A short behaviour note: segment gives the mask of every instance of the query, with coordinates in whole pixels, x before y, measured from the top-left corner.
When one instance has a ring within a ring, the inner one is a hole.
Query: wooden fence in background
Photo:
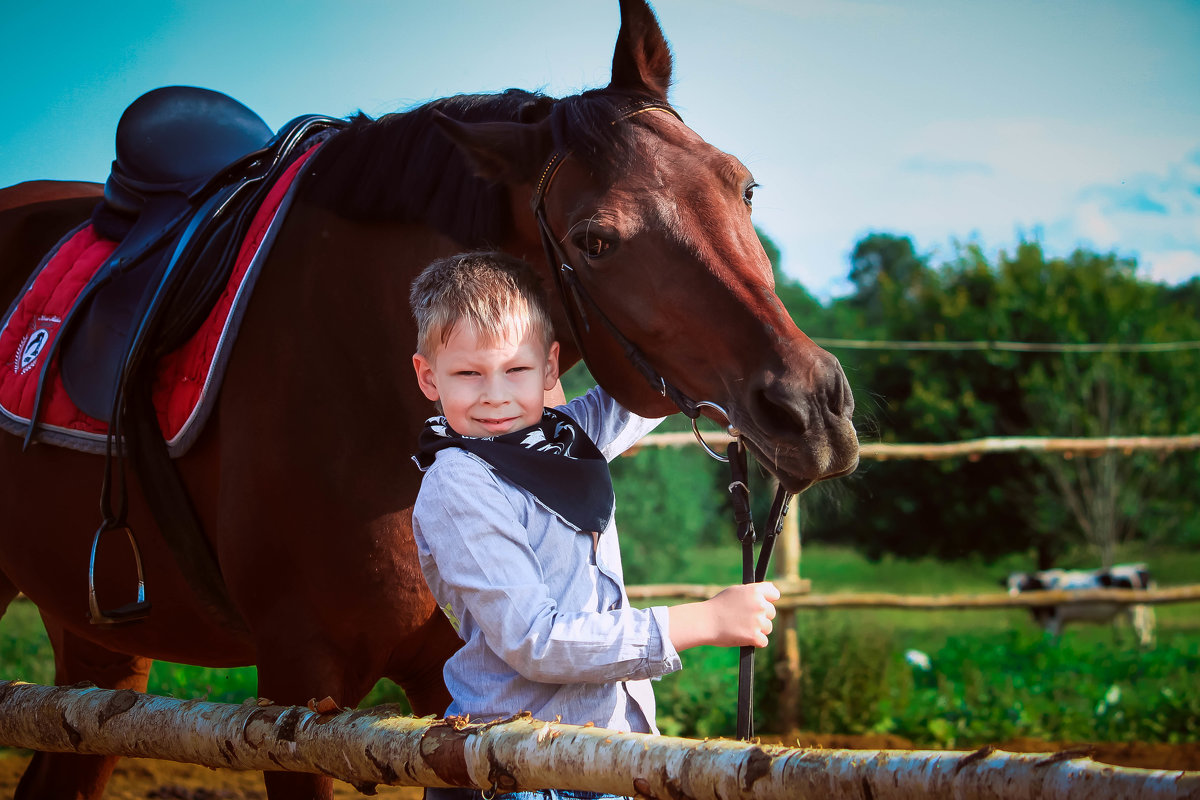
[[[774,580],[782,592],[774,634],[776,652],[774,670],[781,688],[777,703],[777,728],[782,729],[799,718],[801,660],[796,616],[801,609],[906,609],[917,610],[972,609],[976,610],[1103,602],[1133,604],[1162,604],[1200,601],[1200,585],[1175,587],[1153,590],[1105,590],[1034,592],[1013,595],[998,593],[969,595],[961,594],[924,596],[877,593],[811,594],[811,582],[800,577],[801,544],[797,513],[785,515],[783,531],[775,547]],[[1052,437],[993,437],[945,443],[911,444],[868,443],[860,446],[860,458],[877,460],[900,459],[936,460],[959,457],[976,460],[984,455],[1022,451],[1058,453],[1064,457],[1093,456],[1115,449],[1124,453],[1145,450],[1167,452],[1200,448],[1200,434],[1185,435],[1076,438]],[[680,599],[706,599],[724,587],[689,584],[664,584],[626,587],[631,599],[646,601]],[[696,444],[693,432],[650,433],[625,455],[633,455],[643,447],[682,447]],[[725,431],[701,432],[706,443],[719,453],[732,439]]]

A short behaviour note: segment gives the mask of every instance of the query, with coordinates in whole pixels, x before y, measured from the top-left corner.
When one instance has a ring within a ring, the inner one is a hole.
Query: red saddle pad
[[[23,437],[28,429],[38,384],[45,370],[45,385],[38,422],[38,440],[91,452],[103,452],[108,424],[85,414],[72,403],[62,384],[57,358],[46,358],[66,316],[81,291],[115,248],[116,242],[99,237],[89,224],[65,238],[44,262],[10,312],[0,333],[0,358],[8,358],[8,366],[0,366],[0,427]],[[153,394],[159,425],[173,457],[183,454],[199,434],[216,398],[230,349],[253,285],[293,196],[295,179],[302,166],[320,145],[312,147],[293,163],[273,186],[252,222],[225,289],[195,334],[178,349],[166,355],[159,364]]]

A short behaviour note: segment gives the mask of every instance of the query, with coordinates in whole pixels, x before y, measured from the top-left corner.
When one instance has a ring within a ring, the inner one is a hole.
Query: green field
[[[1068,627],[1059,641],[1046,639],[1022,610],[936,611],[807,610],[800,616],[802,717],[785,727],[832,733],[893,733],[922,746],[965,747],[1022,736],[1056,740],[1200,742],[1200,604],[1158,606],[1158,646],[1140,651],[1128,629],[1105,625]],[[888,559],[872,564],[850,550],[808,546],[803,553],[801,574],[812,581],[814,592],[877,591],[917,594],[997,591],[997,580],[1019,563],[911,561]],[[656,683],[662,732],[696,736],[733,735],[736,652],[704,648],[683,654],[685,669]],[[18,601],[0,621],[0,677],[52,683],[52,657],[34,607]],[[255,695],[255,669],[202,669],[159,662],[151,670],[150,693],[236,703]],[[670,580],[709,583],[736,582],[739,568],[736,547],[695,550]],[[1162,586],[1192,583],[1200,572],[1200,553],[1125,553],[1122,560],[1146,560]],[[769,657],[758,658],[758,731],[770,732],[773,682]],[[396,686],[382,680],[363,705],[403,700]],[[926,654],[932,666],[927,671],[904,660],[909,649]]]

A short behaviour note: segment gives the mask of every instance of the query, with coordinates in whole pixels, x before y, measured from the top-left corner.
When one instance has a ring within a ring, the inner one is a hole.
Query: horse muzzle
[[[749,381],[745,393],[731,405],[731,423],[738,429],[751,452],[790,492],[797,493],[820,481],[847,475],[856,469],[859,459],[859,442],[852,420],[854,405],[853,394],[839,362],[829,353],[822,351],[810,359],[805,371],[765,370]]]

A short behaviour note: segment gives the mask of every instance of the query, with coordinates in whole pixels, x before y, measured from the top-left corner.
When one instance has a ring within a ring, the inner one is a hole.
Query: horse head
[[[582,355],[596,380],[627,407],[645,416],[698,412],[737,429],[760,461],[791,491],[800,491],[819,480],[849,474],[858,464],[858,443],[851,419],[855,403],[839,362],[799,330],[776,295],[771,266],[750,219],[755,181],[743,163],[709,144],[683,122],[667,103],[672,56],[652,10],[641,0],[621,0],[622,22],[608,87],[556,101],[542,119],[525,122],[463,122],[441,117],[442,128],[466,153],[480,175],[512,186],[515,202],[529,201],[547,247],[547,269],[554,273],[564,301],[556,322],[560,334],[570,328],[576,341],[563,341],[565,365]]]

